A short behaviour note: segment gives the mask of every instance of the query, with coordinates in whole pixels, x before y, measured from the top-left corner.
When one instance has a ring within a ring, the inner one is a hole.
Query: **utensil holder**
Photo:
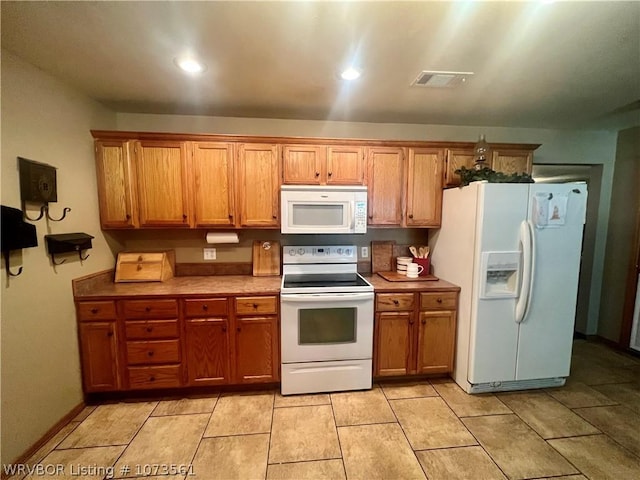
[[[426,276],[430,274],[430,259],[429,257],[427,258],[415,258],[413,259],[413,263],[419,264],[423,267],[423,271],[418,275],[421,276]]]

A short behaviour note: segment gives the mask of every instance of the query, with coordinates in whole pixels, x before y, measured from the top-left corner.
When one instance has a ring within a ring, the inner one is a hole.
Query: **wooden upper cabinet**
[[[330,146],[308,145],[283,145],[282,149],[283,167],[283,184],[321,185],[364,185],[364,148],[357,146]]]
[[[533,153],[529,150],[519,150],[493,149],[492,152],[491,163],[491,167],[493,170],[502,172],[506,174],[520,173],[526,173],[531,174],[532,168]]]
[[[326,171],[325,165],[326,147],[310,145],[283,145],[282,150],[283,184],[302,184],[306,185],[319,184],[323,183],[325,177]]]
[[[403,222],[405,178],[405,165],[404,150],[399,147],[372,147],[368,149],[367,160],[368,176],[367,180],[368,190],[368,224],[372,226],[400,226]]]
[[[194,207],[194,221],[195,227],[233,227],[236,223],[235,203],[234,152],[233,144],[229,143],[203,142],[195,142],[191,144],[192,156],[193,197]]]
[[[440,149],[416,149],[410,148],[408,162],[408,178],[406,220],[406,226],[438,227],[441,222],[444,152]]]
[[[185,142],[173,141],[140,141],[135,144],[136,171],[138,180],[139,217],[141,226],[162,227],[189,227],[191,223],[189,189],[186,146]]]
[[[364,180],[365,165],[364,158],[364,148],[359,146],[327,146],[326,169],[326,183],[332,185],[364,185]]]
[[[279,194],[280,178],[278,148],[277,144],[264,144],[253,143],[238,145],[237,164],[237,183],[238,189],[237,196],[240,209],[240,227],[272,227],[277,228],[279,224]]]
[[[132,228],[138,226],[137,205],[135,186],[135,176],[132,168],[128,141],[114,140],[96,140],[95,145],[97,181],[101,224],[103,229],[120,228]]]
[[[444,178],[445,186],[457,186],[461,184],[461,180],[459,175],[454,172],[462,167],[469,169],[474,167],[474,154],[472,149],[446,149],[446,164]]]

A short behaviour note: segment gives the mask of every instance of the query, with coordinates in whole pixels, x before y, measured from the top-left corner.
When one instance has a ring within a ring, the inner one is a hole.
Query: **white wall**
[[[43,221],[33,222],[37,227],[38,246],[12,255],[12,271],[24,266],[22,275],[6,280],[3,265],[1,299],[1,396],[2,408],[1,423],[2,463],[9,463],[18,457],[82,400],[82,394],[75,315],[71,285],[71,279],[113,267],[114,258],[100,230],[91,128],[115,129],[115,114],[46,74],[3,50],[1,62],[1,143],[1,201],[3,205],[20,208],[20,197],[17,155],[57,166],[58,202],[51,204],[52,216],[57,217],[65,206],[73,209],[64,221],[57,223]],[[85,232],[95,237],[90,256],[82,265],[76,256],[54,269],[46,252],[44,235],[50,233],[67,233]]]
[[[401,124],[381,124],[300,120],[235,118],[198,116],[137,114],[118,113],[117,118],[117,130],[186,133],[239,134],[273,136],[298,136],[403,140],[448,141],[476,141],[480,133],[484,133],[489,142],[519,143],[530,143],[541,144],[534,154],[534,163],[591,164],[603,164],[602,188],[599,209],[587,334],[596,334],[600,304],[600,296],[613,172],[617,135],[615,131],[583,131],[465,126]]]

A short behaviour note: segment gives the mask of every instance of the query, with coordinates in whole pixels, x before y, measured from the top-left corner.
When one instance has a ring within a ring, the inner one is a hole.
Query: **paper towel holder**
[[[237,232],[208,232],[205,236],[205,240],[207,244],[230,244],[239,243],[239,238]]]

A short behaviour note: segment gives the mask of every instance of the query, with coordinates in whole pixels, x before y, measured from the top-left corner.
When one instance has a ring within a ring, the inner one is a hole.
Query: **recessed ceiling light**
[[[360,77],[361,76],[361,72],[357,69],[353,67],[349,67],[340,74],[341,78],[345,80],[354,80]]]
[[[193,74],[198,74],[203,72],[206,70],[206,66],[192,57],[185,57],[181,58],[177,58],[174,60],[177,66],[182,70],[188,73]]]

